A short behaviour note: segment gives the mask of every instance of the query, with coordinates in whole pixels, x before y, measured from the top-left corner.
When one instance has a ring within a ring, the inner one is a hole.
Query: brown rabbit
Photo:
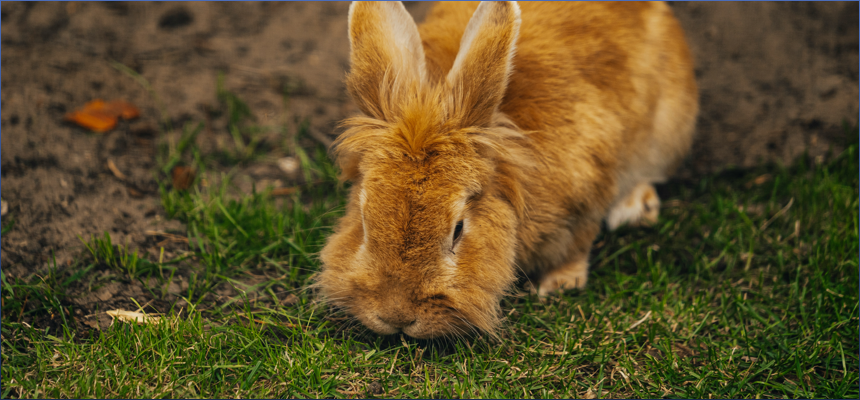
[[[587,279],[589,250],[605,219],[610,230],[624,223],[656,220],[660,202],[651,183],[662,181],[677,166],[690,147],[698,106],[691,60],[681,29],[665,3],[538,3],[528,2],[438,3],[419,29],[401,3],[354,2],[349,10],[351,67],[346,86],[364,115],[346,120],[334,151],[344,178],[353,182],[346,213],[320,254],[323,266],[315,285],[325,300],[342,309],[379,334],[405,333],[419,339],[477,331],[494,333],[500,319],[500,300],[512,287],[519,272],[536,279],[540,296],[566,288],[583,288]]]

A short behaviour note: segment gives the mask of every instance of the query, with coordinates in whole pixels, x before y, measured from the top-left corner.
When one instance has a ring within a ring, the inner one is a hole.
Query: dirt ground
[[[14,218],[14,228],[2,237],[1,265],[6,276],[22,276],[45,267],[54,253],[62,266],[83,248],[77,236],[87,238],[108,231],[116,242],[145,248],[155,242],[146,231],[179,231],[184,227],[175,221],[166,221],[153,175],[159,122],[164,112],[176,127],[188,121],[208,121],[200,145],[232,141],[222,122],[207,119],[217,103],[215,89],[218,72],[225,73],[225,86],[246,101],[262,125],[308,116],[313,132],[333,138],[337,121],[358,111],[346,95],[342,79],[348,67],[347,3],[331,2],[268,3],[86,2],[2,2],[2,101],[0,105],[2,196],[10,208],[2,223]],[[687,179],[731,167],[748,167],[764,162],[790,163],[806,149],[812,158],[840,148],[843,122],[858,123],[858,6],[856,2],[765,3],[709,2],[672,4],[692,47],[701,94],[701,114],[693,152],[679,174]],[[64,115],[95,98],[127,100],[141,108],[141,117],[106,134],[93,134],[63,121]],[[279,171],[272,160],[249,166],[242,171],[246,180],[277,179]],[[151,83],[152,94],[133,77],[112,67],[112,61],[127,66]],[[410,1],[406,7],[420,22],[431,4]],[[107,167],[109,160],[128,178],[121,180]],[[288,107],[283,104],[284,86],[292,89]],[[89,301],[112,295],[95,293]]]

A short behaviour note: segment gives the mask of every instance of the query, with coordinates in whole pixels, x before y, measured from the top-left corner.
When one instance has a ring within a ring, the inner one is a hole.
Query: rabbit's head
[[[510,75],[520,21],[518,5],[508,2],[480,4],[463,34],[459,51],[449,71],[428,71],[421,40],[415,23],[400,2],[354,2],[350,8],[351,71],[347,77],[348,91],[365,115],[344,121],[345,131],[336,141],[335,154],[344,178],[353,182],[346,212],[321,253],[323,268],[315,283],[323,298],[379,334],[405,333],[417,338],[464,334],[470,331],[494,332],[499,320],[499,302],[515,280],[516,227],[524,209],[520,184],[522,134],[498,110]]]

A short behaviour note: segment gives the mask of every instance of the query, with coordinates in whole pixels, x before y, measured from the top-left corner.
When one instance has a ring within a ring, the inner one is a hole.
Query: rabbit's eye
[[[455,227],[453,235],[452,247],[456,245],[461,237],[462,236],[463,224],[463,220],[459,220],[461,221],[458,221]]]

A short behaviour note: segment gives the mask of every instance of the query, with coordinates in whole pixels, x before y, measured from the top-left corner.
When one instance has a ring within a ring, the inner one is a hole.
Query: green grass
[[[195,143],[197,124],[189,124],[174,145],[164,144],[160,156],[161,166],[191,165],[199,170],[195,184],[186,191],[171,188],[167,168],[159,171],[165,213],[185,223],[186,248],[147,255],[112,243],[109,236],[89,238],[76,265],[23,278],[2,278],[2,397],[508,397],[857,398],[858,392],[858,131],[850,130],[848,149],[825,164],[764,167],[703,177],[693,182],[674,182],[664,187],[662,215],[657,226],[604,233],[596,240],[588,289],[543,301],[525,294],[503,301],[506,318],[500,342],[486,337],[421,341],[399,336],[380,337],[315,303],[312,294],[303,290],[318,267],[316,255],[342,210],[346,190],[336,182],[334,168],[320,147],[297,147],[305,125],[272,128],[294,133],[279,150],[300,159],[303,173],[293,196],[274,198],[269,187],[242,194],[232,183],[236,169],[223,169],[224,154],[203,154]],[[138,282],[145,287],[143,299],[169,300],[166,287],[177,276],[187,277],[188,287],[179,293],[183,305],[164,308],[163,324],[116,323],[102,331],[82,328],[70,297],[72,288],[89,287],[93,290],[112,281]],[[238,165],[262,158],[250,132],[257,129],[242,110],[241,100],[220,90],[225,119],[240,132],[231,161]]]

